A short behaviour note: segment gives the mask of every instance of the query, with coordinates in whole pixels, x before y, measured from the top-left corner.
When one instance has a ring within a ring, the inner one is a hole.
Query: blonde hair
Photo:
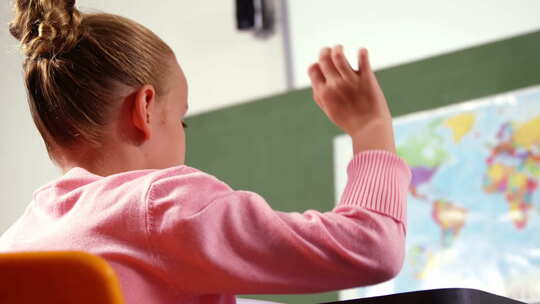
[[[134,88],[149,84],[154,86],[158,96],[166,93],[166,79],[169,72],[167,66],[174,55],[169,46],[150,30],[131,20],[120,16],[104,13],[84,14],[75,7],[75,0],[16,0],[13,4],[15,16],[10,25],[10,33],[21,42],[21,48],[26,57],[23,64],[25,82],[31,114],[51,156],[55,147],[69,148],[78,143],[87,143],[98,147],[104,135],[104,127],[109,122],[113,106],[113,102],[118,96],[118,83]]]

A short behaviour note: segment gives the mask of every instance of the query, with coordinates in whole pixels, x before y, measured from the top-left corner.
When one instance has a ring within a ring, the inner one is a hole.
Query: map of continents
[[[395,119],[395,129],[398,154],[406,160],[413,173],[409,199],[406,259],[402,272],[392,281],[364,289],[359,296],[367,296],[431,288],[460,287],[476,288],[523,300],[540,299],[540,236],[540,192],[538,183],[540,178],[540,88],[536,87]]]

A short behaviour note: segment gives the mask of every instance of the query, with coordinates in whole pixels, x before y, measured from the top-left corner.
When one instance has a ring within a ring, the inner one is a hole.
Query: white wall
[[[288,5],[294,76],[294,86],[299,88],[307,86],[309,81],[305,71],[312,62],[317,59],[321,46],[342,43],[345,47],[346,53],[355,66],[357,61],[356,50],[360,47],[367,47],[370,52],[372,65],[376,69],[400,64],[444,53],[533,31],[540,29],[540,0],[517,0],[513,1],[501,0],[455,0],[451,1],[415,0],[402,1],[388,0],[373,0],[369,1],[351,0],[343,0],[331,2],[326,0],[290,0]]]
[[[77,5],[83,10],[90,8],[118,14],[134,19],[153,30],[172,47],[188,79],[190,90],[189,95],[190,115],[228,106],[284,91],[286,87],[283,53],[282,38],[279,26],[274,36],[264,40],[254,39],[252,33],[236,32],[235,23],[234,1],[197,1],[160,0],[156,1],[130,0],[78,0]],[[58,176],[60,172],[49,161],[41,140],[33,124],[27,107],[20,66],[22,60],[18,53],[18,45],[8,32],[7,25],[11,18],[11,12],[8,1],[0,1],[0,66],[2,70],[0,85],[2,110],[0,116],[0,132],[2,139],[0,150],[0,234],[22,213],[31,198],[31,194],[37,187]]]

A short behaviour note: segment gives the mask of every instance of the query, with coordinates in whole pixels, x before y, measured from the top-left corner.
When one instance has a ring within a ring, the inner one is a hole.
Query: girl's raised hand
[[[359,66],[357,70],[352,69],[344,54],[342,46],[339,45],[333,48],[325,48],[321,51],[319,61],[310,66],[308,71],[312,84],[314,99],[330,120],[353,138],[352,140],[371,141],[371,143],[354,150],[381,149],[395,151],[393,140],[391,116],[385,97],[371,68],[366,49],[359,49]]]

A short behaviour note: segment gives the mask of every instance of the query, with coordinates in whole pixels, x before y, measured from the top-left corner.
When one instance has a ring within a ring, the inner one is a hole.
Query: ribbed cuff
[[[412,174],[405,161],[393,153],[382,150],[369,150],[356,154],[347,167],[348,181],[341,198],[340,206],[349,205],[361,207],[387,215],[406,224],[406,201]]]

